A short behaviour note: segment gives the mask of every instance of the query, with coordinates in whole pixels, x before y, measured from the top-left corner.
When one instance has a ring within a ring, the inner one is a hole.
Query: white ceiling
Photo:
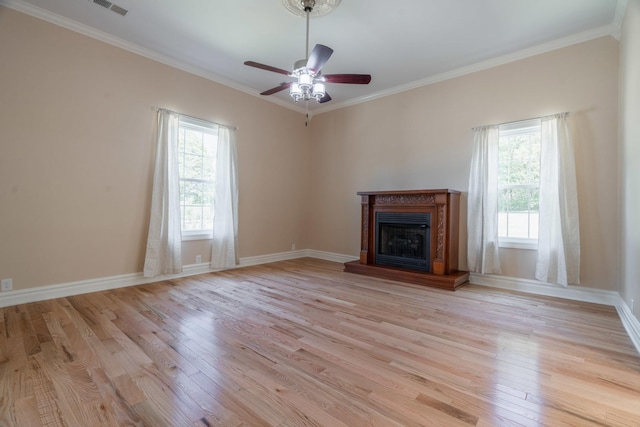
[[[627,0],[344,0],[331,14],[310,19],[310,46],[320,43],[335,49],[322,73],[367,73],[373,75],[370,85],[329,84],[327,90],[334,100],[324,104],[309,103],[310,112],[321,112],[396,92],[453,76],[608,34],[617,36]],[[1,4],[122,47],[255,95],[291,79],[286,76],[246,66],[242,62],[250,60],[289,70],[295,61],[305,57],[305,18],[293,15],[277,0],[111,0],[129,12],[123,17],[88,0],[0,0]],[[287,90],[269,97],[273,102],[303,111],[305,106],[291,102]]]

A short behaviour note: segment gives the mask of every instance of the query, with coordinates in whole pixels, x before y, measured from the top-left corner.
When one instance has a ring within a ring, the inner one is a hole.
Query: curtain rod
[[[568,115],[573,114],[570,112],[563,112],[559,113],[542,116],[525,119],[516,120],[497,124],[483,125],[470,128],[473,130],[486,127],[495,126],[499,126],[511,124],[530,120],[543,119],[561,115]]]
[[[163,110],[180,115],[186,117],[197,120],[209,122],[222,127],[228,128],[234,130],[238,130],[239,128],[235,126],[231,126],[229,125],[223,124],[206,119],[201,118],[185,114],[168,109],[159,107],[151,106],[152,110],[159,111],[159,110]]]

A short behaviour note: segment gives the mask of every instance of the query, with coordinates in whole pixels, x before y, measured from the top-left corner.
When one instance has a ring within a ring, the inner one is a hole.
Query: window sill
[[[187,241],[206,240],[211,240],[212,238],[212,233],[208,233],[204,232],[206,233],[186,233],[182,235],[182,241]]]
[[[500,238],[499,241],[499,247],[502,248],[516,249],[533,250],[538,250],[538,241],[531,239],[508,239]]]

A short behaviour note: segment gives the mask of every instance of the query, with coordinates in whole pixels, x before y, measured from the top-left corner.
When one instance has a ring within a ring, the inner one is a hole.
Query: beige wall
[[[618,190],[618,42],[607,37],[314,117],[308,129],[298,113],[0,6],[0,212],[0,278],[13,277],[15,290],[141,271],[146,240],[153,157],[154,105],[239,127],[238,144],[240,183],[240,257],[266,255],[290,250],[291,245],[354,256],[359,252],[359,201],[355,194],[359,190],[450,188],[463,191],[462,212],[465,216],[470,154],[470,127],[504,122],[571,110],[579,143],[576,151],[582,240],[582,284],[600,289],[617,289],[621,241],[619,233],[620,201]],[[532,278],[534,254],[530,251],[502,250],[503,270],[507,276]],[[209,258],[208,241],[184,243],[184,263],[192,264],[197,254]],[[461,222],[461,266],[466,267],[465,221]]]
[[[634,314],[640,320],[640,226],[639,222],[640,214],[640,169],[637,164],[640,157],[640,6],[640,0],[630,0],[628,4],[621,39],[621,80],[620,88],[621,112],[620,116],[621,132],[621,159],[623,179],[623,217],[622,224],[623,275],[619,292],[629,307],[631,307],[631,300],[635,299]]]
[[[14,278],[14,290],[133,273],[142,271],[148,224],[154,147],[153,134],[156,116],[151,106],[158,106],[238,127],[240,257],[246,257],[289,251],[293,242],[300,248],[307,247],[305,199],[308,187],[308,132],[301,114],[0,6],[0,278]],[[210,255],[208,242],[184,242],[184,264],[192,264],[199,253],[205,262]]]
[[[313,201],[309,232],[310,246],[319,250],[357,256],[359,252],[360,203],[356,191],[434,188],[448,188],[463,191],[460,264],[466,268],[466,197],[471,149],[471,128],[480,125],[507,122],[567,111],[571,112],[577,143],[576,154],[582,243],[581,270],[582,286],[614,290],[618,281],[619,261],[618,131],[618,42],[609,36],[450,80],[313,117],[311,152],[312,163],[311,186]],[[502,249],[502,272],[508,276],[533,279],[535,255],[533,251]]]

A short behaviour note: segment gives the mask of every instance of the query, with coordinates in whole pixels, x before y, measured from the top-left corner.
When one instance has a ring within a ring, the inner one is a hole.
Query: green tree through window
[[[213,228],[216,151],[217,137],[217,130],[213,124],[181,117],[179,127],[179,147],[180,202],[182,230],[184,235],[210,234]]]
[[[501,126],[499,142],[498,177],[499,192],[498,203],[498,218],[499,238],[504,239],[538,239],[539,203],[540,163],[541,136],[539,120],[529,120]]]

